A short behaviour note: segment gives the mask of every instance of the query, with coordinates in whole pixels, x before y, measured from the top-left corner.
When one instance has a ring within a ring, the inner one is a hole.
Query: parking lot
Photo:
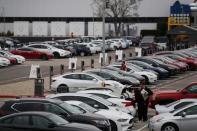
[[[68,59],[64,58],[60,59],[53,59],[49,61],[31,60],[26,61],[24,64],[20,65],[13,66],[6,68],[2,68],[0,69],[0,73],[2,74],[0,78],[0,82],[1,96],[5,96],[9,97],[14,96],[20,96],[20,95],[24,96],[29,95],[27,96],[32,96],[34,92],[34,80],[30,80],[29,77],[28,79],[30,70],[32,64],[39,64],[41,68],[42,76],[43,77],[45,81],[44,85],[45,89],[45,95],[48,95],[52,93],[50,93],[49,78],[49,67],[52,66],[54,67],[54,76],[60,74],[60,66],[61,64],[65,65],[64,72],[65,73],[72,72],[66,68],[68,68]],[[175,90],[180,89],[186,86],[187,84],[192,82],[196,80],[197,71],[188,71],[187,72],[181,73],[178,74],[165,79],[159,80],[156,83],[147,85],[147,86],[153,90]],[[101,66],[99,62],[98,61],[99,57],[98,53],[97,55],[88,56],[84,57],[77,57],[79,62],[78,63],[76,72],[80,72],[80,65],[81,61],[85,61],[85,69],[91,69],[90,66],[90,60],[95,59],[94,68],[100,68]],[[148,131],[148,122],[142,122],[137,120],[139,119],[135,118],[134,119],[134,124],[132,130],[137,131]],[[124,51],[126,58],[130,58],[129,54],[131,53],[135,54],[133,48],[131,48]],[[149,108],[148,116],[149,118],[154,117],[156,113],[154,109]],[[114,56],[115,52],[110,52],[109,51],[108,56],[112,56],[112,59],[111,64],[115,62],[115,58]]]

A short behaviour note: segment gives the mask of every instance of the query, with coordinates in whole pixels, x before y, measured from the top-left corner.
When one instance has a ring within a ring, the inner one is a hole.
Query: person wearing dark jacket
[[[127,67],[126,66],[126,62],[124,60],[121,65],[120,70],[126,71]]]
[[[143,119],[144,109],[143,110],[144,106],[144,102],[145,102],[143,97],[141,93],[139,88],[136,88],[134,91],[135,99],[135,103],[137,103],[138,111],[137,109],[138,115],[138,120],[141,121]]]
[[[143,121],[147,121],[148,119],[148,113],[149,99],[152,94],[153,96],[153,92],[150,90],[152,89],[150,89],[146,86],[143,84],[141,86],[141,93],[144,99],[143,115]]]

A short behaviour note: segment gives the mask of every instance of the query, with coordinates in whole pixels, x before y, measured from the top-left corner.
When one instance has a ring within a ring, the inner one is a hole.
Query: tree
[[[114,25],[116,36],[122,35],[121,34],[121,21],[118,21],[117,17],[118,18],[125,17],[138,16],[137,9],[138,11],[139,3],[143,0],[99,0],[94,0],[94,4],[96,9],[97,15],[97,16],[101,17],[103,14],[103,3],[105,7],[106,5],[107,4],[108,7],[105,11],[106,17],[113,17],[114,19]],[[110,2],[108,3],[105,2],[108,1]]]

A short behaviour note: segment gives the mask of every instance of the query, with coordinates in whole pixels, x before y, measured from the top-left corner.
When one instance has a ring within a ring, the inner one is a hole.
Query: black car
[[[102,131],[97,128],[91,125],[85,124],[74,123],[70,123],[57,115],[51,113],[43,112],[23,112],[21,113],[16,113],[5,116],[0,118],[0,130],[3,131]]]
[[[158,74],[159,72],[159,78],[163,79],[161,78],[167,78],[169,76],[169,72],[166,70],[160,67],[155,67],[151,65],[141,61],[137,61],[133,60],[132,61],[128,61],[128,62],[139,66],[143,68],[144,69],[152,70],[157,72]]]
[[[92,70],[86,71],[87,73],[91,73],[99,76],[107,80],[113,80],[119,82],[124,85],[135,86],[139,86],[140,84],[140,83],[137,79],[130,77],[126,77],[124,76],[119,74],[118,72],[110,70],[104,69],[96,69]]]
[[[90,55],[91,55],[91,52],[89,48],[87,47],[85,46],[87,45],[74,44],[70,45],[72,47],[76,50],[76,54],[81,56]]]
[[[90,113],[86,113],[84,114],[80,111],[74,108],[70,105],[62,101],[53,99],[54,100],[48,99],[35,98],[31,98],[23,99],[25,98],[21,99],[11,100],[5,101],[0,103],[1,107],[0,108],[0,117],[6,115],[18,112],[33,111],[41,111],[50,112],[58,115],[70,122],[74,122],[93,125],[97,127],[103,131],[110,131],[110,124],[108,119],[102,116]]]
[[[157,61],[153,59],[146,57],[135,57],[137,58],[132,58],[129,60],[135,60],[144,62],[149,64],[155,67],[159,67],[163,68],[168,71],[170,76],[175,75],[176,75],[176,69],[165,64],[160,63]]]

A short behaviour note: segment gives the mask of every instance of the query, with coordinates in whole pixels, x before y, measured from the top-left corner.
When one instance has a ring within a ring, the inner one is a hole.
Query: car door
[[[31,125],[34,130],[35,131],[55,131],[55,128],[49,128],[49,125],[54,122],[52,122],[48,119],[42,116],[34,115],[33,115],[29,118],[31,118]]]
[[[193,85],[189,86],[184,90],[182,90],[181,95],[182,95],[182,99],[185,98],[197,98],[197,84],[191,84]]]
[[[63,76],[62,81],[62,83],[66,84],[69,88],[69,91],[72,92],[78,91],[81,89],[79,88],[84,88],[85,85],[83,85],[83,81],[81,81],[80,76],[80,74],[70,74]]]
[[[34,131],[32,127],[31,128],[29,119],[30,117],[27,115],[18,115],[20,116],[16,116],[10,117],[1,121],[0,128],[1,131],[28,131],[26,130]]]
[[[180,112],[179,112],[177,116],[178,116],[182,117],[180,119],[180,127],[181,125],[180,131],[196,131],[197,127],[197,123],[196,125],[197,119],[197,105],[195,105],[193,106],[188,108]],[[187,113],[186,114],[185,116],[182,116],[183,112]]]
[[[95,87],[101,87],[102,82],[101,84],[98,79],[93,77],[93,76],[86,74],[82,74],[81,73],[80,78],[82,85],[80,85],[84,88]]]

